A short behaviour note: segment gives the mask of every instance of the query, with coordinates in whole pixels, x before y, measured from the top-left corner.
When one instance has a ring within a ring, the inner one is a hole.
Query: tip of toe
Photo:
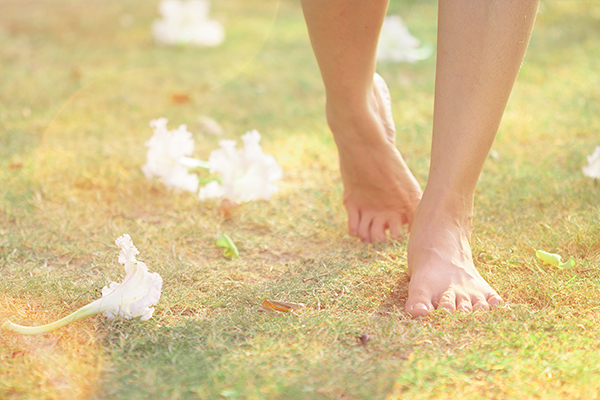
[[[490,307],[494,307],[501,306],[504,302],[502,298],[498,296],[494,296],[490,298],[487,301]]]
[[[410,307],[407,307],[406,311],[410,314],[413,318],[426,317],[430,315],[430,312],[427,306],[423,304],[419,303],[418,303]]]

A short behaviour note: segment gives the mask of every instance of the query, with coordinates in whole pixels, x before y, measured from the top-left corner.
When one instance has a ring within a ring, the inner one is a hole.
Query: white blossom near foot
[[[212,151],[207,162],[191,157],[194,150],[194,140],[184,124],[177,129],[170,132],[167,128],[167,119],[161,118],[149,122],[154,131],[153,137],[145,143],[148,148],[147,161],[142,170],[148,179],[160,178],[163,183],[171,188],[182,189],[197,193],[201,201],[212,198],[222,199],[230,204],[229,210],[244,202],[261,199],[268,200],[278,189],[276,182],[282,178],[282,170],[273,156],[265,154],[259,144],[261,137],[258,131],[252,130],[242,136],[243,148],[237,150],[235,140],[220,140],[218,149]],[[218,177],[209,177],[204,179],[207,184],[199,188],[200,179],[194,170],[207,170],[212,174],[218,174]]]
[[[406,62],[411,63],[429,58],[433,53],[433,46],[426,45],[422,46],[419,40],[411,34],[407,27],[399,15],[391,15],[386,17],[383,23],[377,49],[377,61]]]
[[[191,44],[199,46],[216,46],[221,44],[224,40],[225,36],[225,32],[221,23],[215,20],[209,18],[210,5],[210,0],[189,0],[185,1],[177,0],[164,0],[159,3],[159,9],[162,19],[157,20],[153,23],[152,30],[155,39],[158,44],[167,45],[174,45]]]
[[[133,244],[129,235],[125,234],[118,238],[115,243],[121,249],[118,259],[119,263],[124,265],[126,276],[121,283],[114,282],[102,289],[102,298],[95,301],[79,309],[68,316],[53,323],[41,326],[22,326],[14,324],[8,320],[2,325],[3,329],[26,335],[34,335],[49,332],[78,320],[101,313],[110,319],[116,316],[120,316],[126,319],[138,317],[142,320],[148,320],[152,316],[154,309],[161,295],[162,279],[158,273],[149,273],[147,266],[142,262],[136,260],[136,255],[140,253]]]
[[[148,148],[146,165],[142,166],[142,171],[147,179],[158,178],[168,187],[194,192],[197,192],[199,184],[198,176],[189,172],[189,165],[185,164],[186,157],[192,156],[194,149],[194,141],[191,133],[187,131],[186,125],[180,125],[176,130],[168,131],[167,126],[168,120],[164,118],[159,118],[149,122],[154,131],[153,136],[145,143]]]
[[[585,176],[595,179],[600,179],[600,146],[596,146],[595,150],[593,154],[587,157],[588,165],[583,168],[583,172]]]
[[[344,187],[344,203],[348,216],[348,226],[350,234],[358,237],[365,242],[383,241],[387,240],[387,231],[392,239],[402,235],[402,225],[412,225],[414,211],[422,195],[420,187],[395,145],[395,126],[392,117],[389,92],[383,78],[376,74],[374,78],[372,91],[366,109],[348,110],[342,105],[327,103],[327,119],[337,145],[340,162],[340,170]]]
[[[445,210],[441,203],[426,203],[426,193],[416,212],[414,225],[409,239],[408,252],[408,272],[410,276],[409,294],[405,310],[413,317],[427,316],[433,311],[439,309],[468,312],[480,309],[489,309],[502,303],[502,299],[483,278],[476,269],[473,262],[470,245],[471,229],[471,219],[468,212],[466,217],[454,212]]]
[[[228,200],[234,203],[244,202],[261,199],[268,200],[278,189],[276,182],[282,178],[282,170],[273,156],[264,153],[259,143],[261,138],[258,131],[252,130],[241,137],[244,144],[244,149],[236,149],[236,142],[231,140],[220,140],[220,148],[213,150],[209,157],[208,163],[211,173],[220,174],[220,181],[213,181],[200,188],[199,193],[200,200],[205,200],[211,198],[219,198]]]

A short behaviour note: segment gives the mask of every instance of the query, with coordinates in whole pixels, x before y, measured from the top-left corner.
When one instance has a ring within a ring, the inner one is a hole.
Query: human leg
[[[385,84],[374,79],[378,38],[388,4],[387,0],[352,1],[348,0],[303,0],[302,5],[312,45],[322,76],[327,96],[326,109],[327,120],[337,145],[344,188],[344,202],[348,215],[349,232],[367,242],[386,240],[386,229],[392,237],[400,236],[402,224],[411,225],[415,208],[422,194],[420,187],[395,146],[395,127],[388,108],[389,96]]]
[[[499,304],[503,301],[475,269],[471,254],[470,243],[474,191],[484,162],[492,144],[529,41],[538,5],[538,0],[439,0],[438,40],[432,151],[429,177],[422,199],[416,211],[408,248],[408,267],[411,278],[406,309],[413,316],[422,316],[437,308],[466,311],[485,309]]]

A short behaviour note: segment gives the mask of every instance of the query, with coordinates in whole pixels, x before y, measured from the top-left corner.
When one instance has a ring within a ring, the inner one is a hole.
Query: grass
[[[335,148],[323,118],[324,93],[297,1],[241,0],[215,1],[213,15],[225,23],[228,39],[221,47],[210,49],[156,47],[148,28],[156,15],[156,1],[0,0],[0,215],[0,318],[27,325],[52,322],[99,297],[101,288],[122,275],[114,239],[128,232],[141,252],[138,258],[164,278],[163,293],[153,318],[146,322],[90,318],[42,336],[22,337],[0,332],[0,399],[473,399],[591,399],[600,396],[599,303],[600,275],[600,185],[580,173],[586,158],[600,142],[600,5],[593,1],[544,0],[527,56],[494,145],[499,157],[486,162],[478,188],[473,243],[474,258],[482,274],[505,299],[508,305],[488,313],[440,314],[414,321],[402,311],[407,292],[405,241],[363,246],[347,236]],[[195,135],[197,155],[205,158],[220,139],[201,131],[199,116],[208,115],[220,122],[227,138],[237,138],[249,129],[260,130],[264,151],[275,155],[286,175],[271,202],[249,203],[225,220],[216,211],[216,203],[200,203],[192,194],[171,192],[157,182],[148,182],[141,172],[150,120],[164,115],[173,128],[184,122]],[[435,60],[378,67],[391,87],[400,148],[421,183],[427,179]],[[393,1],[389,11],[402,13],[412,32],[424,41],[435,43],[436,2]],[[532,254],[537,248],[577,258],[577,268],[566,272],[539,263]],[[273,315],[258,311],[264,298],[305,303],[308,307],[296,315]],[[213,242],[223,232],[232,236],[241,252],[240,259],[226,260]]]

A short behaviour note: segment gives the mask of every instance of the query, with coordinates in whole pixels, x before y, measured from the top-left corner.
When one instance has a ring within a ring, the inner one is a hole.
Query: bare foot
[[[393,239],[402,235],[402,224],[412,225],[414,211],[422,195],[421,188],[401,156],[395,145],[395,128],[391,112],[391,104],[387,87],[381,77],[375,75],[372,90],[367,99],[366,105],[350,106],[346,104],[336,104],[328,99],[327,108],[327,118],[338,148],[341,174],[344,186],[344,202],[348,215],[349,234],[360,237],[365,242],[383,241],[387,239],[386,230]]]
[[[502,299],[479,274],[473,263],[470,246],[471,226],[471,207],[467,206],[465,212],[456,207],[448,207],[439,198],[431,201],[426,190],[424,197],[416,212],[415,219],[408,246],[408,270],[410,277],[409,294],[405,310],[414,317],[426,316],[435,309],[468,312],[479,309],[489,309],[502,303]]]

